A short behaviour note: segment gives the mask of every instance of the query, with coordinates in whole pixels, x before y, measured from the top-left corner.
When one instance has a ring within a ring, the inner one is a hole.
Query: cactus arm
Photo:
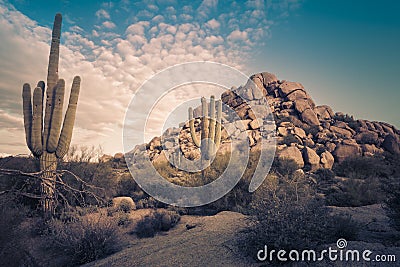
[[[204,155],[208,156],[208,150],[207,152],[208,147],[209,129],[208,110],[208,105],[206,100],[203,96],[201,99],[202,107],[202,120],[201,127],[202,125],[201,140],[202,138],[201,145],[201,150]]]
[[[61,159],[67,153],[69,146],[71,142],[73,127],[75,120],[77,105],[79,95],[81,78],[79,76],[75,76],[73,82],[70,95],[68,107],[65,116],[61,133],[56,151],[56,156]]]
[[[28,148],[32,151],[31,133],[32,123],[32,113],[31,92],[31,88],[29,84],[25,83],[23,86],[22,96],[23,100],[23,109],[24,125],[25,131],[26,141]]]
[[[60,13],[56,14],[53,26],[52,35],[51,45],[49,59],[48,71],[47,82],[48,88],[54,88],[58,81],[58,76],[59,54],[59,48],[61,35],[61,31],[62,17]]]
[[[53,102],[53,96],[55,87],[58,80],[58,73],[59,53],[59,49],[61,33],[61,28],[62,18],[61,14],[56,14],[53,27],[52,34],[52,38],[50,50],[49,60],[47,81],[46,100],[46,104],[44,120],[43,139],[43,149],[45,151],[48,140],[51,125],[51,121]]]
[[[201,147],[201,143],[198,137],[197,137],[194,125],[193,111],[194,110],[190,107],[188,111],[189,115],[189,123],[190,131],[193,142],[194,143],[196,147],[200,148]]]
[[[218,100],[216,103],[217,116],[216,120],[216,124],[215,143],[216,150],[219,148],[221,140],[221,128],[222,110],[222,104],[221,100]]]
[[[40,82],[37,87],[35,89],[33,95],[33,109],[32,126],[31,135],[32,149],[32,153],[37,157],[41,156],[42,152],[43,152],[42,147],[43,149],[42,141],[43,107],[43,93],[42,93],[44,88],[42,88]]]
[[[216,124],[215,117],[215,97],[212,95],[210,98],[210,110],[209,129],[209,137],[211,142],[208,143],[208,149],[209,157],[214,154],[214,150],[215,134],[215,128]]]
[[[50,154],[56,151],[59,140],[60,132],[62,121],[62,114],[64,99],[65,85],[65,81],[62,79],[60,79],[57,84],[55,88],[55,93],[53,96],[53,107],[52,111],[50,128],[47,146],[47,150]]]

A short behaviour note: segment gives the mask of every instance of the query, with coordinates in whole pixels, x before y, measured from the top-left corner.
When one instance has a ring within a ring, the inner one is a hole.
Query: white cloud
[[[227,39],[231,41],[244,41],[248,39],[248,36],[246,31],[234,30],[236,31],[232,31],[228,36]]]
[[[102,24],[105,28],[110,29],[112,29],[116,27],[116,26],[113,22],[109,21],[104,21]]]
[[[110,19],[110,15],[109,14],[106,10],[102,9],[101,9],[99,10],[98,10],[95,14],[98,19],[108,19],[108,20]]]
[[[212,19],[208,21],[205,25],[210,28],[214,30],[219,28],[220,27],[220,23],[215,19]]]
[[[247,22],[249,13],[236,9],[231,13],[214,17],[206,17],[210,13],[215,12],[218,2],[205,0],[196,11],[191,6],[177,7],[168,6],[166,12],[143,19],[146,10],[136,17],[121,36],[112,31],[116,26],[110,19],[110,14],[104,9],[97,10],[96,15],[102,22],[101,26],[94,26],[94,29],[85,29],[92,34],[87,34],[77,25],[62,33],[62,42],[59,75],[67,80],[66,102],[73,77],[81,74],[82,81],[76,121],[72,143],[102,145],[106,153],[122,152],[122,126],[126,108],[133,94],[143,82],[162,69],[184,62],[209,60],[227,64],[242,69],[245,56],[242,50],[250,48],[252,44],[250,40],[265,33],[267,27],[261,27],[258,17],[256,26],[242,28]],[[51,30],[38,24],[16,10],[10,5],[0,3],[0,67],[0,93],[2,97],[0,104],[0,127],[0,132],[7,142],[19,145],[19,149],[0,143],[0,152],[13,153],[18,150],[26,151],[22,121],[21,91],[23,82],[29,82],[33,86],[40,79],[46,79]],[[193,20],[199,9],[204,17],[203,21]],[[170,20],[170,14],[184,21],[179,23]],[[153,7],[148,7],[153,13],[157,10]],[[105,3],[104,8],[110,8],[110,4]],[[163,114],[161,110],[155,113]],[[9,129],[13,134],[7,134]],[[174,105],[172,99],[170,105]]]

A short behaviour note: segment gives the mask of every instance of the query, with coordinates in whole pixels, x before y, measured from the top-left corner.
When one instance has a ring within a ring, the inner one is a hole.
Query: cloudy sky
[[[398,80],[400,53],[398,47],[400,40],[400,5],[395,1],[347,1],[276,0],[222,1],[215,0],[193,1],[135,1],[129,0],[107,1],[77,1],[73,0],[55,1],[0,0],[0,153],[12,154],[27,153],[22,122],[21,88],[24,81],[33,85],[46,78],[51,29],[55,13],[61,12],[63,16],[61,55],[59,73],[69,88],[74,75],[81,75],[82,81],[77,117],[72,143],[82,145],[101,145],[106,153],[122,152],[122,128],[125,112],[133,95],[144,82],[158,72],[173,65],[193,61],[214,61],[234,67],[248,75],[263,71],[273,72],[281,79],[301,82],[318,104],[329,104],[334,110],[352,114],[359,118],[386,121],[400,127],[398,102],[400,95]],[[174,105],[170,97],[166,97],[170,106]]]

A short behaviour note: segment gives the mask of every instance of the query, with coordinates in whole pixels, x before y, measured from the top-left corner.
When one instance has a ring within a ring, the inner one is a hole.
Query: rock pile
[[[301,83],[280,80],[273,74],[265,72],[250,76],[248,84],[224,92],[221,96],[221,100],[234,111],[241,120],[229,121],[229,110],[224,109],[222,142],[219,153],[227,152],[229,143],[232,138],[239,138],[248,137],[250,148],[256,149],[261,136],[276,137],[278,157],[294,159],[302,169],[314,170],[321,168],[326,168],[330,169],[335,161],[340,162],[349,157],[360,156],[372,156],[387,151],[391,153],[399,153],[400,131],[388,123],[363,120],[356,120],[352,117],[339,112],[335,113],[330,107],[325,105],[317,106]],[[162,146],[160,137],[155,137],[146,147],[147,152],[151,159],[155,160],[162,155],[161,151],[170,149],[174,150],[180,149],[185,157],[191,159],[196,159],[201,155],[195,147],[190,136],[188,123],[183,123],[181,130],[177,128],[169,129],[164,134],[164,146]],[[179,133],[179,137],[172,140],[168,139],[173,133]],[[200,120],[196,119],[195,125],[199,133]],[[272,113],[269,113],[267,106]],[[144,150],[142,145],[142,154]]]

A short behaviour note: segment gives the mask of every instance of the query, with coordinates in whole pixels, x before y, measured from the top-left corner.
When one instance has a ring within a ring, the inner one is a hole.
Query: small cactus
[[[57,167],[57,159],[63,158],[68,151],[71,140],[76,111],[77,104],[80,88],[80,76],[74,77],[70,95],[68,106],[63,123],[62,118],[62,113],[64,101],[65,81],[58,78],[59,46],[60,42],[62,18],[61,14],[56,14],[53,27],[48,69],[46,97],[46,101],[44,104],[45,84],[42,80],[39,82],[34,90],[32,99],[30,84],[24,84],[22,93],[23,103],[24,126],[27,146],[35,157],[39,158],[40,162],[40,170],[43,171],[42,177],[47,179],[44,179],[41,186],[42,202],[42,208],[45,216],[53,215],[55,208],[55,171]],[[46,111],[43,117],[43,107]]]
[[[189,124],[191,136],[194,144],[201,150],[201,154],[202,160],[206,161],[211,159],[218,149],[221,142],[221,128],[222,108],[222,104],[221,100],[215,101],[215,97],[211,96],[209,105],[204,97],[201,98],[202,109],[201,126],[201,135],[200,140],[197,136],[194,124],[194,120],[193,109],[190,107],[188,111],[189,115]],[[210,106],[210,112],[208,112],[208,106]]]

